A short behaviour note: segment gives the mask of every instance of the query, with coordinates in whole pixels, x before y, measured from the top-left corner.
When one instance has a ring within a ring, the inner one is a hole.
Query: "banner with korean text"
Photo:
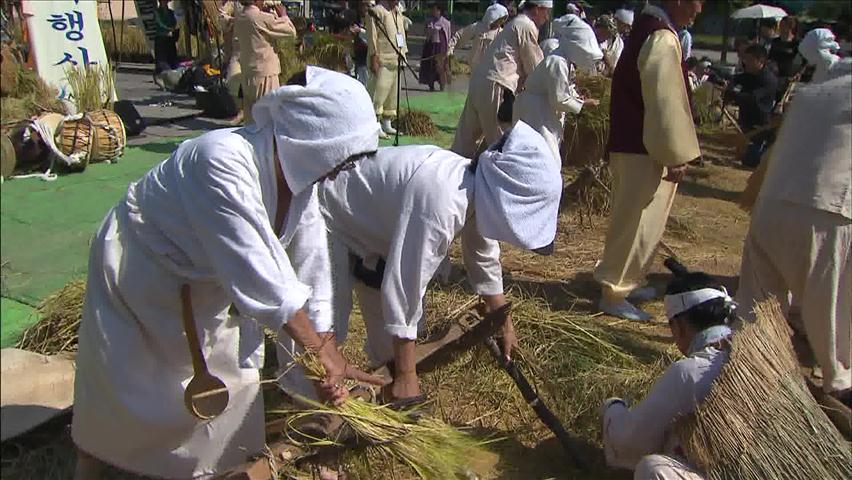
[[[109,69],[109,64],[98,19],[96,0],[24,0],[22,5],[27,21],[31,50],[33,54],[37,71],[44,80],[59,89],[61,98],[67,99],[70,95],[66,78],[67,68],[77,66],[100,65]]]

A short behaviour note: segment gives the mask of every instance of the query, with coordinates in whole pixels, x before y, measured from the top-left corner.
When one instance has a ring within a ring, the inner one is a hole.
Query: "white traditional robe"
[[[384,319],[384,329],[387,335],[410,339],[416,338],[418,325],[423,315],[423,301],[427,286],[458,235],[462,234],[463,256],[475,294],[486,295],[503,293],[502,274],[499,259],[499,243],[485,239],[479,234],[474,219],[473,198],[474,174],[470,169],[470,160],[434,146],[411,146],[380,149],[376,155],[359,163],[357,167],[340,175],[335,181],[322,183],[319,194],[331,237],[342,242],[347,251],[363,259],[366,266],[374,266],[380,257],[386,261],[381,291],[380,312]],[[346,322],[350,313],[341,296],[351,295],[352,285],[335,290],[335,307],[342,304],[344,308],[335,312],[336,318]],[[377,352],[377,361],[388,360],[393,350]],[[349,277],[347,272],[335,272],[335,281]]]
[[[678,418],[694,411],[697,404],[705,398],[729,355],[711,346],[706,347],[672,364],[653,386],[647,396],[632,408],[621,402],[609,403],[603,414],[603,441],[607,465],[635,470],[645,456],[659,457],[659,453],[675,458],[678,454],[679,440],[672,430]],[[693,477],[672,477],[671,478],[693,478]],[[684,469],[692,470],[685,464]],[[670,464],[665,468],[675,468]],[[647,469],[647,464],[640,469]]]
[[[272,136],[267,129],[256,133],[229,129],[214,131],[181,144],[175,153],[129,187],[126,197],[108,213],[92,244],[85,304],[80,331],[72,434],[78,448],[119,468],[151,476],[186,479],[207,477],[239,464],[262,450],[265,442],[263,403],[259,391],[259,353],[264,340],[258,324],[277,332],[303,306],[315,324],[330,323],[330,282],[325,230],[314,187],[309,187],[291,199],[282,235],[273,231],[278,195],[274,170]],[[184,405],[184,389],[194,373],[182,324],[180,290],[182,283],[191,285],[192,304],[202,350],[211,373],[223,379],[231,396],[226,411],[206,422],[193,417]],[[232,303],[244,317],[228,315]]]
[[[560,163],[559,145],[563,132],[563,120],[566,113],[578,114],[581,110],[584,102],[576,90],[574,83],[575,74],[573,66],[562,57],[558,55],[550,55],[535,68],[527,81],[526,88],[516,99],[513,112],[514,121],[522,120],[533,128],[544,137],[553,152],[554,157]]]

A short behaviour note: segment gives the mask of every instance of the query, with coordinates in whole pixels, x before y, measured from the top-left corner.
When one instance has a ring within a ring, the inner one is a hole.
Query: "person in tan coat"
[[[240,45],[239,57],[242,74],[243,108],[245,123],[252,121],[251,110],[257,99],[279,87],[280,62],[271,43],[280,38],[295,37],[296,31],[284,8],[278,4],[275,15],[261,10],[263,0],[240,0],[244,7],[242,13],[237,16],[234,25],[234,32]]]
[[[849,115],[852,108],[852,61],[828,70],[829,76],[842,70],[838,76],[823,83],[809,85],[797,91],[768,159],[765,176],[752,216],[750,228],[745,241],[737,297],[743,315],[750,319],[755,302],[774,296],[781,301],[783,310],[789,310],[788,298],[801,309],[801,324],[792,327],[805,334],[822,372],[824,391],[849,405],[852,395],[852,160],[852,126]]]
[[[400,10],[399,2],[394,0],[380,2],[367,13],[366,24],[369,68],[372,74],[368,84],[368,89],[371,94],[376,115],[381,118],[382,139],[397,133],[391,124],[391,120],[396,116],[398,105],[398,51],[405,57],[408,50],[405,29],[408,20]],[[405,61],[403,57],[403,66]]]
[[[636,21],[614,72],[611,90],[610,135],[608,146],[613,183],[613,206],[602,258],[594,272],[595,279],[602,284],[601,310],[610,315],[633,320],[648,321],[652,317],[627,301],[629,295],[648,297],[655,295],[652,289],[638,289],[663,234],[678,183],[684,176],[687,163],[701,156],[692,118],[685,70],[676,28],[691,24],[702,9],[703,0],[662,0],[646,6]]]
[[[524,4],[522,13],[515,17],[494,40],[488,48],[471,76],[468,96],[460,118],[451,150],[468,158],[474,158],[477,153],[500,138],[505,128],[512,120],[511,103],[523,87],[527,77],[543,59],[543,54],[538,42],[539,29],[549,18],[553,1],[529,0]],[[502,121],[497,117],[502,104],[503,112]]]

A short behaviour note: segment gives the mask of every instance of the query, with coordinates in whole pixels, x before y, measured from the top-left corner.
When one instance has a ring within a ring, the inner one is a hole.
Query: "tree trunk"
[[[723,25],[722,45],[721,58],[721,63],[726,63],[728,50],[730,27],[730,12],[731,4],[729,0],[726,0],[724,3],[723,16],[724,14]]]

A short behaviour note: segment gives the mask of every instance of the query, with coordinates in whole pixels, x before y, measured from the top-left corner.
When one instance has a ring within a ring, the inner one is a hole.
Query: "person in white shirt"
[[[750,315],[754,303],[774,295],[780,301],[785,312],[789,309],[788,298],[801,309],[801,324],[793,324],[795,329],[805,334],[822,372],[823,390],[848,404],[852,398],[852,167],[852,124],[849,119],[852,108],[852,63],[841,61],[831,68],[823,82],[810,84],[799,89],[790,105],[769,156],[767,170],[752,214],[750,227],[745,241],[737,297],[742,305],[744,315]]]
[[[723,287],[709,275],[701,272],[676,272],[676,278],[668,285],[664,302],[674,342],[685,357],[673,363],[652,387],[645,398],[632,407],[620,398],[612,398],[605,401],[602,407],[604,448],[607,465],[634,470],[634,480],[703,480],[703,476],[678,455],[680,442],[673,430],[676,420],[695,411],[696,407],[707,395],[729,356],[729,339],[732,333],[730,326],[735,319],[736,305]]]
[[[684,27],[677,32],[680,43],[684,61],[692,55],[692,38],[691,34],[688,29]]]
[[[467,61],[473,71],[481,60],[483,55],[496,37],[502,30],[503,25],[508,18],[509,13],[505,6],[496,3],[489,6],[481,20],[459,30],[454,34],[449,43],[448,55],[452,56],[456,48],[470,43],[472,47]]]
[[[832,31],[826,28],[818,28],[810,31],[805,35],[799,45],[799,51],[805,60],[810,64],[815,66],[815,71],[810,81],[814,83],[825,81],[832,66],[841,59],[836,53],[840,48]]]
[[[590,26],[575,15],[568,14],[576,20],[576,24],[579,28],[571,35],[562,35],[559,41],[551,39],[541,43],[545,58],[535,69],[529,77],[524,91],[518,96],[514,106],[514,121],[522,121],[528,124],[541,134],[548,143],[557,162],[561,162],[559,151],[559,146],[563,133],[564,114],[579,114],[584,104],[596,105],[598,101],[594,99],[582,99],[575,87],[575,64],[586,66],[594,66],[602,55]]]
[[[415,365],[414,346],[423,317],[423,304],[427,287],[456,237],[462,237],[462,254],[472,288],[492,311],[504,303],[498,240],[525,249],[549,254],[555,237],[558,207],[562,186],[559,163],[554,160],[543,137],[521,121],[474,161],[435,146],[388,147],[359,162],[354,169],[341,173],[335,181],[323,183],[319,192],[321,208],[330,232],[335,305],[335,333],[342,342],[347,330],[354,288],[368,332],[366,350],[373,366],[394,360],[393,382],[385,392],[385,401],[399,403],[422,401]],[[512,324],[509,320],[502,331],[504,354],[509,355],[516,340]],[[299,379],[292,375],[284,382],[298,385]]]
[[[624,48],[624,42],[619,33],[615,21],[611,15],[602,15],[594,21],[594,31],[601,48],[604,54],[603,61],[600,65],[600,71],[606,76],[612,76],[622,52]]]
[[[108,213],[92,242],[76,364],[72,437],[79,453],[75,479],[99,479],[102,462],[141,475],[173,479],[215,476],[261,452],[265,444],[264,412],[258,369],[262,366],[263,326],[279,334],[279,342],[294,341],[316,352],[329,375],[318,394],[337,403],[346,397],[346,390],[338,386],[344,377],[382,383],[350,366],[332,342],[324,342],[318,333],[331,329],[331,285],[325,225],[319,211],[315,184],[363,154],[377,151],[379,126],[365,88],[349,76],[310,66],[299,82],[273,90],[253,105],[253,122],[243,128],[215,130],[180,144],[176,151],[128,188],[126,196]],[[226,409],[212,420],[198,420],[184,403],[185,387],[193,376],[193,365],[182,322],[183,292],[188,287],[201,350],[210,372],[224,381],[230,398]],[[233,305],[240,314],[230,314]]]
[[[479,152],[499,139],[512,120],[511,108],[515,97],[522,89],[527,77],[544,57],[538,44],[539,28],[547,22],[552,6],[552,0],[528,0],[523,4],[522,12],[513,19],[494,40],[471,75],[468,95],[456,131],[451,150],[465,157],[472,158]]]

